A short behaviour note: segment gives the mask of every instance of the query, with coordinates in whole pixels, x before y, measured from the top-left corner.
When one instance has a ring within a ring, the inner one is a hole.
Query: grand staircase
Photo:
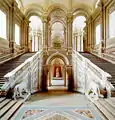
[[[111,75],[112,77],[110,80],[110,81],[113,85],[115,88],[115,64],[113,64],[107,61],[92,54],[88,53],[79,53],[82,55],[87,58],[93,63],[100,68]]]
[[[7,99],[3,97],[1,98],[0,99],[0,120],[9,120],[19,108],[23,103],[23,101],[21,100],[16,101],[16,100]]]
[[[96,101],[94,101],[94,103],[97,107],[104,115],[108,120],[115,120],[115,97],[111,97],[113,98],[101,99],[100,99]]]
[[[1,92],[1,88],[5,82],[4,75],[5,75],[9,72],[10,72],[21,64],[28,58],[34,55],[36,53],[26,53],[16,58],[4,63],[0,65],[0,90]]]

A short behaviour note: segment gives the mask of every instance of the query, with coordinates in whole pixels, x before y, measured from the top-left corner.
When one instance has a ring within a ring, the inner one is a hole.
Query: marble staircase
[[[15,101],[17,100],[6,99],[5,97],[1,97],[0,100],[0,120],[9,120],[19,108],[23,103],[23,101],[21,100]]]
[[[21,64],[28,58],[34,55],[36,53],[26,53],[16,58],[4,63],[0,65],[0,91],[1,89],[1,88],[5,82],[4,75],[5,75],[9,72],[10,72]]]
[[[103,56],[103,58],[111,62],[115,63],[115,53],[104,53]]]
[[[109,79],[111,80],[110,81],[113,85],[115,88],[115,64],[112,64],[112,63],[105,60],[99,57],[89,53],[79,53],[82,55],[87,58],[93,63],[100,68],[111,75],[113,77]]]
[[[113,98],[101,99],[98,100],[93,102],[96,106],[104,115],[108,120],[115,120],[115,97],[111,97]]]

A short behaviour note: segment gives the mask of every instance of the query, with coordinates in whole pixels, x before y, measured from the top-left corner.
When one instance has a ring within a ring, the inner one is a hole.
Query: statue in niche
[[[59,67],[55,66],[54,69],[54,77],[62,77],[61,66],[57,66]]]
[[[59,68],[56,68],[56,77],[60,77],[59,70]]]

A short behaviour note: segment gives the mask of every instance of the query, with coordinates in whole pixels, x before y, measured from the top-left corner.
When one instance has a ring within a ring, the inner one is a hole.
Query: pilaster
[[[67,45],[68,49],[68,54],[72,54],[72,24],[73,20],[72,13],[70,12],[68,12],[67,21],[67,29],[68,27],[67,31],[68,35],[67,40],[68,38],[67,42],[68,40],[68,47]]]

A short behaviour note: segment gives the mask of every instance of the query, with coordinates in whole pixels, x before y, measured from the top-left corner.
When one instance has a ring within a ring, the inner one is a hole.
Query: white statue
[[[13,96],[16,101],[17,96],[18,97],[24,98],[23,94],[21,93],[25,92],[29,94],[28,87],[28,85],[26,81],[24,80],[22,80],[22,82],[18,84],[14,87],[14,96]]]

